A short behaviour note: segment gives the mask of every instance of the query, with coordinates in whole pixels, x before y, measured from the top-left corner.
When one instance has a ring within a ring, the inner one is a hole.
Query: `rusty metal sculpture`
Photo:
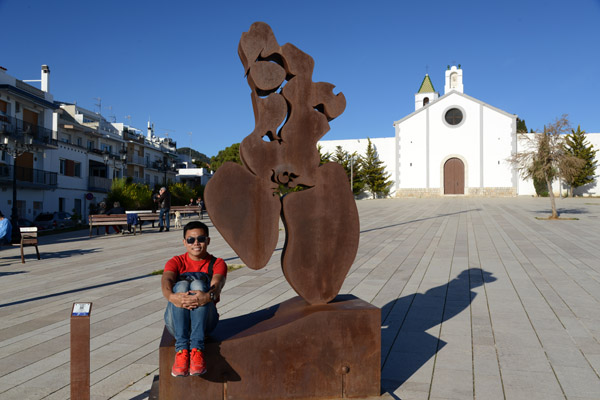
[[[160,398],[251,399],[278,399],[287,398],[320,399],[380,396],[381,360],[380,309],[351,295],[337,295],[358,249],[359,223],[357,210],[344,169],[337,163],[321,164],[316,142],[329,130],[328,122],[343,113],[346,98],[341,94],[333,95],[333,84],[312,82],[313,59],[289,43],[279,47],[269,25],[256,22],[241,38],[238,50],[251,88],[256,124],[254,131],[241,142],[240,153],[243,164],[224,163],[205,187],[205,200],[211,219],[224,238],[250,268],[261,269],[268,263],[278,242],[280,216],[286,229],[286,239],[282,256],[282,266],[285,277],[299,296],[264,310],[221,321],[204,348],[208,371],[202,378],[172,378],[170,371],[175,352],[174,339],[165,328],[160,347]]]
[[[310,304],[325,304],[335,298],[356,255],[359,238],[359,225],[358,214],[345,170],[337,163],[321,164],[316,142],[329,130],[328,122],[344,112],[346,103],[343,94],[333,94],[333,84],[312,81],[314,62],[310,56],[288,43],[280,47],[270,27],[266,23],[256,22],[241,37],[238,52],[247,76],[255,117],[255,130],[240,144],[240,155],[244,165],[226,163],[221,166],[207,185],[205,193],[207,209],[215,226],[248,267],[255,269],[263,268],[271,257],[278,241],[280,215],[286,230],[286,240],[282,256],[282,266],[285,277],[296,292]]]

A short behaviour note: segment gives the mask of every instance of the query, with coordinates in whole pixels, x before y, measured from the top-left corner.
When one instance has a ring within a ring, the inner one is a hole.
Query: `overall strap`
[[[212,281],[213,272],[213,268],[216,258],[217,257],[212,256],[212,258],[209,264],[208,270],[208,274]]]

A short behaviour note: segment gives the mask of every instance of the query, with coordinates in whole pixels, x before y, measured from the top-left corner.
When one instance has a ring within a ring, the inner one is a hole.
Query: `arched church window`
[[[429,98],[427,97],[426,96],[423,100],[423,106],[424,106],[428,104],[429,104]]]
[[[450,76],[450,88],[452,89],[457,88],[458,84],[458,78],[457,73],[452,73]]]
[[[461,110],[457,108],[452,108],[446,112],[445,117],[446,122],[451,125],[457,125],[461,123],[463,119],[463,114]]]

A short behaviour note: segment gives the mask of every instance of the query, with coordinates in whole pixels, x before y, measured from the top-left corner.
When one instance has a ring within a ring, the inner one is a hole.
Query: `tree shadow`
[[[448,343],[426,332],[426,331],[454,317],[468,308],[477,294],[471,290],[484,284],[494,282],[496,278],[492,274],[479,268],[473,268],[462,271],[457,277],[445,284],[430,289],[423,294],[417,293],[408,295],[387,303],[382,309],[382,384],[382,391],[388,392],[397,399],[392,393],[396,390],[443,348]],[[387,369],[390,373],[386,374]]]
[[[586,209],[582,208],[557,208],[557,212],[560,214],[586,214],[590,212]],[[546,214],[551,213],[551,210],[536,210],[535,213],[542,214]]]

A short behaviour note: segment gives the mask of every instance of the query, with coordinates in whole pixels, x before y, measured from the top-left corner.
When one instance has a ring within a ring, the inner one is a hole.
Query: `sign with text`
[[[88,316],[90,315],[91,307],[92,303],[74,303],[72,311],[72,316]]]

